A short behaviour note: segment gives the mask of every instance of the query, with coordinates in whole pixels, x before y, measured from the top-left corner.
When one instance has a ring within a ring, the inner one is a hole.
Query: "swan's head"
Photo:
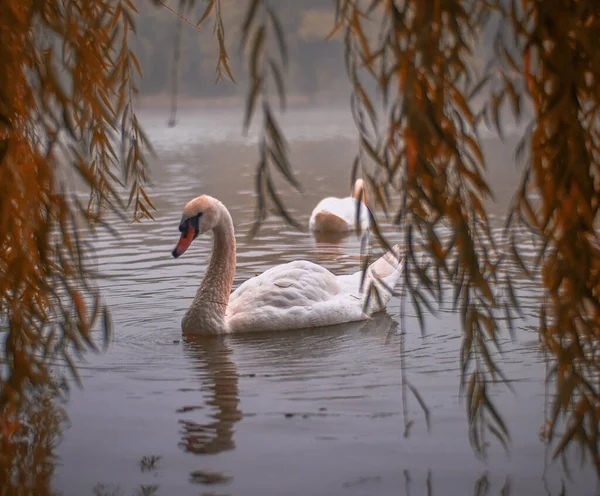
[[[355,182],[352,189],[352,197],[356,199],[361,201],[366,204],[367,202],[367,191],[364,184],[363,180],[359,178]]]
[[[218,201],[211,197],[206,195],[202,195],[190,201],[184,208],[179,228],[181,235],[178,243],[172,253],[174,258],[181,256],[187,249],[198,235],[202,234],[214,228],[219,222],[220,211],[218,207]]]

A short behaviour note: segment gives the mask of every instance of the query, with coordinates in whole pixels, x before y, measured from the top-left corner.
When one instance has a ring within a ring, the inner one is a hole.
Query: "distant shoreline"
[[[222,108],[245,107],[245,97],[239,95],[228,97],[194,97],[182,95],[177,97],[177,109],[202,108]],[[136,105],[140,108],[152,108],[169,110],[171,106],[171,95],[167,93],[160,93],[149,95],[144,95],[136,97]],[[316,100],[304,95],[291,95],[286,98],[287,107],[295,107],[313,105],[320,102],[318,98]],[[273,105],[278,107],[278,99],[274,94],[273,99]]]

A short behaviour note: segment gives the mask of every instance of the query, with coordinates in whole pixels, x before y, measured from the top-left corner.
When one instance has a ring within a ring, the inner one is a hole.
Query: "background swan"
[[[326,269],[309,261],[296,261],[276,266],[253,278],[246,281],[231,294],[236,265],[236,246],[232,219],[226,207],[218,200],[207,195],[203,195],[192,200],[185,206],[179,228],[182,234],[172,254],[176,258],[183,254],[198,235],[212,230],[214,237],[211,260],[192,304],[184,316],[182,322],[182,331],[194,333],[224,333],[246,331],[266,331],[317,327],[367,319],[370,314],[384,310],[391,296],[385,287],[393,289],[401,275],[402,269],[398,256],[399,250],[397,246],[368,267],[363,288],[375,287],[379,290],[380,298],[373,296],[368,299],[367,310],[363,313],[363,303],[367,302],[367,291],[362,294],[359,290],[362,272],[343,276],[336,276]]]
[[[363,179],[357,179],[352,189],[351,196],[346,198],[328,197],[320,201],[313,211],[309,221],[309,230],[316,232],[346,232],[355,230],[356,214],[357,207],[360,207],[359,219],[361,231],[369,228],[370,221],[367,204],[367,194]]]

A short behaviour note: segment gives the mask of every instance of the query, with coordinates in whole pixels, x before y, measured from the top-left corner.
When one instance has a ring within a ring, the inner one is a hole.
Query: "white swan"
[[[376,287],[380,298],[373,295],[366,300],[368,292],[359,292],[362,272],[343,276],[336,276],[326,269],[309,261],[296,261],[276,266],[246,281],[231,294],[236,265],[236,246],[232,219],[226,207],[217,199],[204,195],[193,199],[185,206],[179,228],[182,234],[172,254],[176,258],[183,254],[198,235],[212,230],[214,238],[211,260],[192,304],[184,316],[182,322],[182,330],[187,333],[225,333],[245,331],[269,331],[318,327],[368,319],[372,313],[384,310],[391,296],[387,288],[393,289],[401,275],[402,269],[398,257],[399,250],[397,246],[368,267],[363,288]],[[364,313],[363,303],[369,303]]]
[[[360,207],[359,217],[360,229],[365,230],[369,228],[370,224],[370,219],[367,204],[367,193],[362,179],[357,179],[354,184],[351,196],[346,198],[328,197],[320,201],[313,211],[309,221],[309,229],[314,232],[320,232],[341,233],[355,230],[357,208]]]

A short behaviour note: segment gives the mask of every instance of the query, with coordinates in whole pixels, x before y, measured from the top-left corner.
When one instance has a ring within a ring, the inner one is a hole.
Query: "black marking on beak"
[[[194,240],[199,234],[199,218],[204,214],[201,212],[193,217],[187,218],[182,220],[178,228],[179,231],[184,234],[187,233],[188,227],[190,224],[194,230]]]

